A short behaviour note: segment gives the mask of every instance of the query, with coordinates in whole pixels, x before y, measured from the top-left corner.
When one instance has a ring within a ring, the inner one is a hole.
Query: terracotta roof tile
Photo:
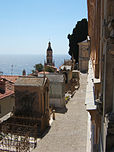
[[[0,78],[3,78],[13,83],[17,82],[15,81],[21,76],[16,76],[8,75],[0,75]]]
[[[12,84],[10,84],[11,86],[10,90],[8,87],[8,84],[5,84],[5,93],[4,94],[0,93],[0,99],[2,99],[11,95],[14,94],[14,85]],[[15,83],[18,78],[20,77],[18,76],[4,75],[0,75],[1,82],[3,78],[4,80],[5,78],[5,80],[10,82]]]
[[[15,93],[14,92],[13,90],[5,90],[7,91],[3,94],[0,93],[0,99],[2,99],[11,95]]]
[[[37,74],[49,74],[49,72],[43,71],[42,71]]]

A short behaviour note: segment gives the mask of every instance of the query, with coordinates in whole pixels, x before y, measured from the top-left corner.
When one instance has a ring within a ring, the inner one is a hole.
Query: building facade
[[[87,72],[88,71],[88,67],[89,55],[90,55],[89,50],[89,42],[90,41],[86,40],[85,41],[78,43],[79,47],[79,70],[82,72]]]
[[[43,77],[26,77],[22,77],[18,79],[15,84],[15,106],[14,115],[18,117],[25,117],[32,118],[40,120],[39,121],[41,132],[43,132],[49,125],[49,118],[50,120],[49,113],[49,82],[47,78]]]
[[[91,117],[91,123],[92,133],[91,142],[92,146],[91,151],[100,152],[110,152],[114,151],[114,1],[112,0],[87,0],[88,6],[88,28],[90,39],[90,57],[88,75],[88,81],[86,93],[86,108],[89,113],[90,113]]]

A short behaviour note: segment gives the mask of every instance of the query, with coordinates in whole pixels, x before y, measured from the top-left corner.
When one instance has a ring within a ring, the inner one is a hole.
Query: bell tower
[[[53,51],[51,47],[51,43],[49,41],[47,51],[46,61],[46,65],[54,66],[53,59]]]

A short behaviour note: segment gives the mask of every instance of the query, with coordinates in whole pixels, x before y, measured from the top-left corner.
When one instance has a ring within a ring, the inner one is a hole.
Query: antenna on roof
[[[43,76],[44,80],[43,78],[43,85],[45,82],[45,76],[46,78],[45,73],[45,61],[44,59],[44,63],[43,72]]]
[[[44,68],[43,69],[44,73],[43,71],[44,76],[44,80],[46,76],[45,73],[45,59],[44,61]]]
[[[13,63],[11,66],[11,75],[13,75]]]

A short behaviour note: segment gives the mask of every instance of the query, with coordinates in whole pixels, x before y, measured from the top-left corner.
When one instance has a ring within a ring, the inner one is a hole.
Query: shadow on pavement
[[[64,114],[69,110],[65,107],[61,108],[55,108],[55,113],[60,113]]]
[[[40,134],[40,138],[42,138],[47,135],[45,134],[48,134],[49,130],[50,132],[51,126],[49,126],[41,136]]]

